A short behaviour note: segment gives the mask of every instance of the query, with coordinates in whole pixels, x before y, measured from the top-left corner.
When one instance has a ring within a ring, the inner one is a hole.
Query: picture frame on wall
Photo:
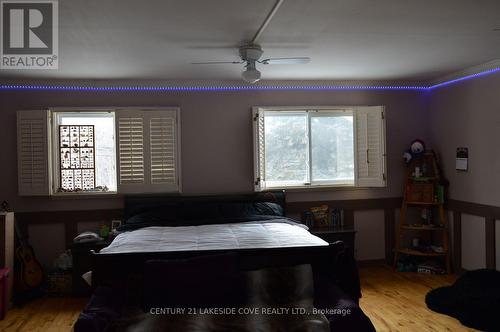
[[[467,171],[468,169],[468,156],[469,156],[467,147],[458,147],[456,151],[456,170],[463,171]]]

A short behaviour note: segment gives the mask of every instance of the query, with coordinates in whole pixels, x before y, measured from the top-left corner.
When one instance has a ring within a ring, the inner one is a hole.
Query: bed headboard
[[[286,197],[284,189],[277,191],[270,191],[246,194],[203,195],[198,195],[196,196],[172,194],[155,195],[148,194],[132,195],[126,195],[124,202],[124,220],[127,220],[131,216],[158,207],[175,206],[184,203],[190,203],[199,202],[203,203],[208,202],[236,202],[240,203],[251,202],[270,202],[278,204],[282,207],[283,211],[286,212],[285,208],[286,204]]]

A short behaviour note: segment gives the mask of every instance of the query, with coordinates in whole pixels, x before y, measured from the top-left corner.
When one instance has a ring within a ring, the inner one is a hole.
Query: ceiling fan
[[[264,65],[275,65],[282,64],[286,65],[295,64],[305,64],[312,60],[308,57],[278,58],[271,58],[260,60],[264,52],[260,46],[256,44],[242,45],[239,49],[241,61],[220,61],[198,62],[191,62],[196,65],[231,64],[245,64],[245,69],[241,74],[244,81],[250,83],[254,83],[259,81],[261,76],[260,72],[257,68],[257,63]]]
[[[306,64],[310,62],[310,57],[297,57],[275,58],[269,58],[260,60],[263,54],[263,51],[261,47],[257,42],[272,19],[276,14],[278,10],[285,0],[276,0],[275,4],[268,14],[251,41],[239,47],[240,61],[223,61],[201,62],[195,62],[191,64],[198,64],[202,65],[211,64],[244,64],[245,69],[242,73],[243,80],[249,83],[257,83],[261,78],[261,72],[256,68],[257,63],[264,65],[275,64]]]
[[[257,63],[264,65],[275,64],[306,64],[310,62],[310,57],[295,57],[273,58],[269,58],[261,60],[260,59],[264,53],[260,45],[254,44],[239,46],[239,53],[241,60],[239,61],[221,61],[199,62],[193,62],[192,64],[202,65],[213,64],[244,64],[245,69],[242,73],[243,80],[249,83],[255,83],[261,79],[261,73],[256,66]]]

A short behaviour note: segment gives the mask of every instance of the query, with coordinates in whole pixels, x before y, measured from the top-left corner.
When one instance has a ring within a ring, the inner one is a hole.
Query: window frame
[[[126,107],[52,107],[48,108],[48,126],[47,130],[48,148],[48,157],[49,169],[48,173],[49,177],[49,196],[60,197],[93,196],[113,195],[118,196],[130,193],[144,194],[155,193],[168,193],[173,194],[182,192],[181,153],[181,116],[179,107],[164,107],[166,106],[152,107],[128,106]],[[113,113],[115,146],[116,174],[117,187],[116,191],[111,191],[105,192],[98,191],[59,192],[57,191],[59,183],[59,157],[58,150],[55,145],[59,146],[59,137],[56,114],[58,113],[93,114],[104,113]],[[117,120],[119,117],[116,113],[129,111],[144,112],[165,111],[174,112],[176,121],[175,126],[176,133],[175,138],[175,144],[176,154],[175,156],[176,190],[146,190],[152,188],[151,184],[143,184],[144,189],[131,192],[120,190],[120,164],[118,151],[119,147],[117,132]]]
[[[51,138],[49,142],[49,162],[51,166],[50,174],[51,172],[50,190],[53,196],[98,195],[118,195],[118,188],[114,191],[89,191],[67,192],[60,192],[58,191],[60,184],[60,170],[59,141],[59,134],[58,113],[65,113],[77,116],[83,114],[90,115],[94,115],[95,117],[104,116],[104,113],[112,114],[113,122],[113,131],[116,127],[116,110],[111,108],[70,108],[49,108],[50,125],[49,134]],[[115,175],[118,181],[118,164],[116,163],[117,145],[116,136],[114,135],[115,148],[114,152],[115,158]]]
[[[360,186],[358,176],[358,148],[357,135],[358,131],[357,124],[357,111],[368,106],[252,106],[254,157],[254,181],[255,191],[261,191],[281,189],[291,190],[326,189],[359,189],[368,188],[368,186]],[[271,114],[276,113],[286,114],[295,113],[317,113],[313,116],[326,116],[337,113],[344,113],[347,112],[353,116],[353,142],[354,164],[354,179],[352,183],[333,183],[336,181],[319,181],[311,182],[312,173],[311,138],[311,116],[308,115],[308,159],[309,163],[308,168],[308,173],[309,183],[304,183],[300,185],[293,185],[268,186],[269,182],[264,180],[265,185],[261,187],[261,166],[265,166],[265,161],[261,162],[259,147],[259,114],[263,113],[267,113]],[[381,156],[383,184],[375,187],[387,187],[386,150],[385,106],[372,106],[380,108],[382,121],[380,134],[382,142],[380,148],[383,150]]]

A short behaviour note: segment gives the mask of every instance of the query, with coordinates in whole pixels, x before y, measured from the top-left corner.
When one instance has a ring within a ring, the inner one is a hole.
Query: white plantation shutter
[[[253,108],[253,118],[254,140],[254,179],[255,191],[261,191],[266,189],[265,174],[265,137],[264,116],[264,112],[257,109],[259,108]]]
[[[118,153],[118,191],[124,193],[171,192],[176,192],[180,190],[179,181],[179,150],[178,109],[160,110],[116,110]]]
[[[131,115],[127,116],[119,117],[117,122],[118,140],[119,177],[119,183],[123,186],[139,184],[143,186],[145,177],[144,172],[144,123],[142,116],[135,116]]]
[[[384,187],[386,182],[385,157],[385,129],[384,108],[381,106],[372,106],[370,107],[358,107],[355,112],[356,116],[356,150],[357,156],[356,160],[357,170],[357,186],[362,187]]]
[[[176,178],[176,121],[175,114],[170,115],[168,114],[161,117],[153,116],[150,120],[150,139],[151,161],[151,184],[167,184],[175,187],[177,179]]]
[[[49,148],[49,137],[48,133],[49,123],[49,110],[38,110],[36,111],[17,111],[17,148],[18,170],[18,190],[20,196],[29,196],[50,195]]]

